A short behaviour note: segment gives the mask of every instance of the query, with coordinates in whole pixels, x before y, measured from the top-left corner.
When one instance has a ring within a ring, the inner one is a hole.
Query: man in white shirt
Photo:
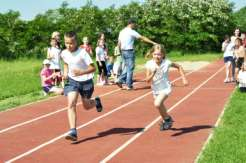
[[[136,22],[132,19],[129,19],[126,27],[120,31],[118,39],[118,44],[120,48],[122,56],[123,63],[125,64],[125,69],[121,75],[120,75],[118,80],[116,83],[121,89],[124,82],[127,86],[123,89],[132,90],[133,88],[133,72],[135,65],[134,45],[134,41],[137,39],[140,39],[144,41],[145,42],[153,44],[158,44],[152,41],[148,38],[139,34],[139,33],[134,30]]]

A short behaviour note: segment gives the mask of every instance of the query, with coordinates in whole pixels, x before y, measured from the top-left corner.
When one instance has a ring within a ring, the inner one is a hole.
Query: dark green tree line
[[[233,6],[228,0],[147,0],[142,4],[134,2],[116,9],[114,6],[104,9],[100,9],[89,0],[86,5],[76,8],[69,8],[67,2],[63,2],[60,8],[52,10],[48,10],[46,13],[37,15],[32,21],[24,21],[19,18],[20,14],[14,11],[10,11],[0,15],[0,58],[5,59],[13,59],[21,57],[37,57],[41,58],[45,56],[45,49],[49,44],[50,35],[54,31],[59,31],[63,34],[67,31],[73,30],[77,32],[81,42],[83,36],[88,36],[95,48],[99,32],[104,32],[111,52],[113,48],[116,44],[119,31],[125,26],[128,19],[134,17],[137,21],[137,32],[165,45],[168,50],[179,50],[183,52],[192,52],[215,51],[220,50],[221,40],[225,34],[230,34],[235,27],[239,24],[245,27],[242,20],[233,18],[233,14],[232,10]],[[144,54],[150,45],[137,42],[136,47],[138,54]],[[242,13],[237,12],[239,18],[245,12],[245,8]]]

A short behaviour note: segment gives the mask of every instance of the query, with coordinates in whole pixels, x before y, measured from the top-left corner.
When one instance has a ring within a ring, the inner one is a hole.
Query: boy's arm
[[[73,70],[74,77],[75,76],[79,76],[91,73],[95,72],[96,68],[95,69],[94,63],[91,63],[86,70],[77,69]]]
[[[63,77],[65,80],[68,79],[68,64],[64,62],[64,72]]]
[[[182,66],[176,63],[172,63],[171,66],[172,67],[177,68],[182,78],[182,80],[184,85],[188,85],[188,82],[185,76],[184,70],[183,70]]]

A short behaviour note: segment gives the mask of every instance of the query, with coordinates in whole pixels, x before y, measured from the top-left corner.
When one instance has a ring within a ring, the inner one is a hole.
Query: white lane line
[[[197,156],[194,162],[195,163],[197,163],[202,155],[203,152],[206,148],[212,138],[214,134],[214,130],[212,130],[207,139],[203,145],[202,149],[201,150]],[[219,117],[216,122],[214,126],[214,128],[217,128],[220,123],[221,120],[224,114],[225,110],[228,106],[228,102],[230,101],[228,101],[225,106],[221,113],[220,113]],[[235,88],[234,91],[236,90]]]
[[[20,123],[4,129],[0,130],[0,134],[8,131],[15,128],[20,127],[27,124],[37,121],[41,119],[46,118],[55,114],[63,111],[67,109],[67,107],[63,107],[65,108],[62,108],[56,111],[46,114],[30,120]],[[114,93],[122,89],[117,89],[112,91],[111,91],[104,94],[100,95],[100,97],[106,96]],[[77,106],[83,103],[80,102],[76,104],[78,105]]]
[[[139,137],[161,119],[161,116],[159,116],[148,125],[144,128],[144,130],[138,133],[131,138],[118,148],[115,150],[105,158],[99,162],[101,163],[105,163],[110,160],[115,156],[129,145]],[[191,92],[170,108],[168,111],[169,112],[171,111],[180,104],[192,95],[197,91],[210,80],[214,77],[220,72],[224,69],[224,65],[223,67],[218,70],[218,71],[208,78],[208,79],[198,86]]]
[[[5,162],[6,163],[11,163],[24,157],[31,154],[32,153],[39,150],[40,149],[64,137],[69,133],[67,132],[59,136],[52,139],[51,140],[33,148],[28,151],[13,158]],[[107,116],[119,110],[120,110],[126,106],[131,104],[139,100],[152,93],[151,91],[129,102],[114,109],[107,113],[96,118],[82,125],[77,127],[77,129],[81,129],[81,128],[85,127],[90,124]],[[172,83],[180,79],[182,77],[179,77],[172,81]],[[187,72],[186,76],[190,75],[192,73],[196,71],[192,71],[188,73]]]
[[[66,110],[67,107],[63,107],[65,108],[62,108],[56,111],[46,114],[43,115],[36,118],[30,119],[32,120],[25,121],[21,123],[13,125],[7,128],[3,129],[0,130],[0,134],[1,134],[15,128],[23,126],[36,121],[46,118],[55,114],[63,111]],[[121,90],[122,89],[117,89],[112,91],[111,91],[104,94],[98,96],[103,97],[109,95]],[[78,105],[77,106],[83,103],[80,102],[76,104]],[[138,82],[133,85],[135,85],[141,83],[139,82]],[[190,71],[192,72],[186,73],[188,74],[193,72],[195,71]]]

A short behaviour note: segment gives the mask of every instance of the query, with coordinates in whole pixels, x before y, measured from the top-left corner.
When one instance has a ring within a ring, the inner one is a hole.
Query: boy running
[[[93,62],[89,54],[85,50],[78,47],[77,41],[77,37],[75,32],[69,32],[65,34],[64,38],[66,49],[62,51],[61,56],[64,62],[64,79],[68,81],[65,85],[64,92],[65,96],[67,96],[68,100],[68,118],[70,127],[70,131],[65,138],[69,140],[75,141],[77,140],[76,121],[76,108],[77,100],[80,93],[83,106],[86,110],[88,110],[96,106],[97,112],[101,112],[103,108],[99,97],[95,97],[95,99],[91,99],[94,89],[93,78],[93,74],[96,70]]]

